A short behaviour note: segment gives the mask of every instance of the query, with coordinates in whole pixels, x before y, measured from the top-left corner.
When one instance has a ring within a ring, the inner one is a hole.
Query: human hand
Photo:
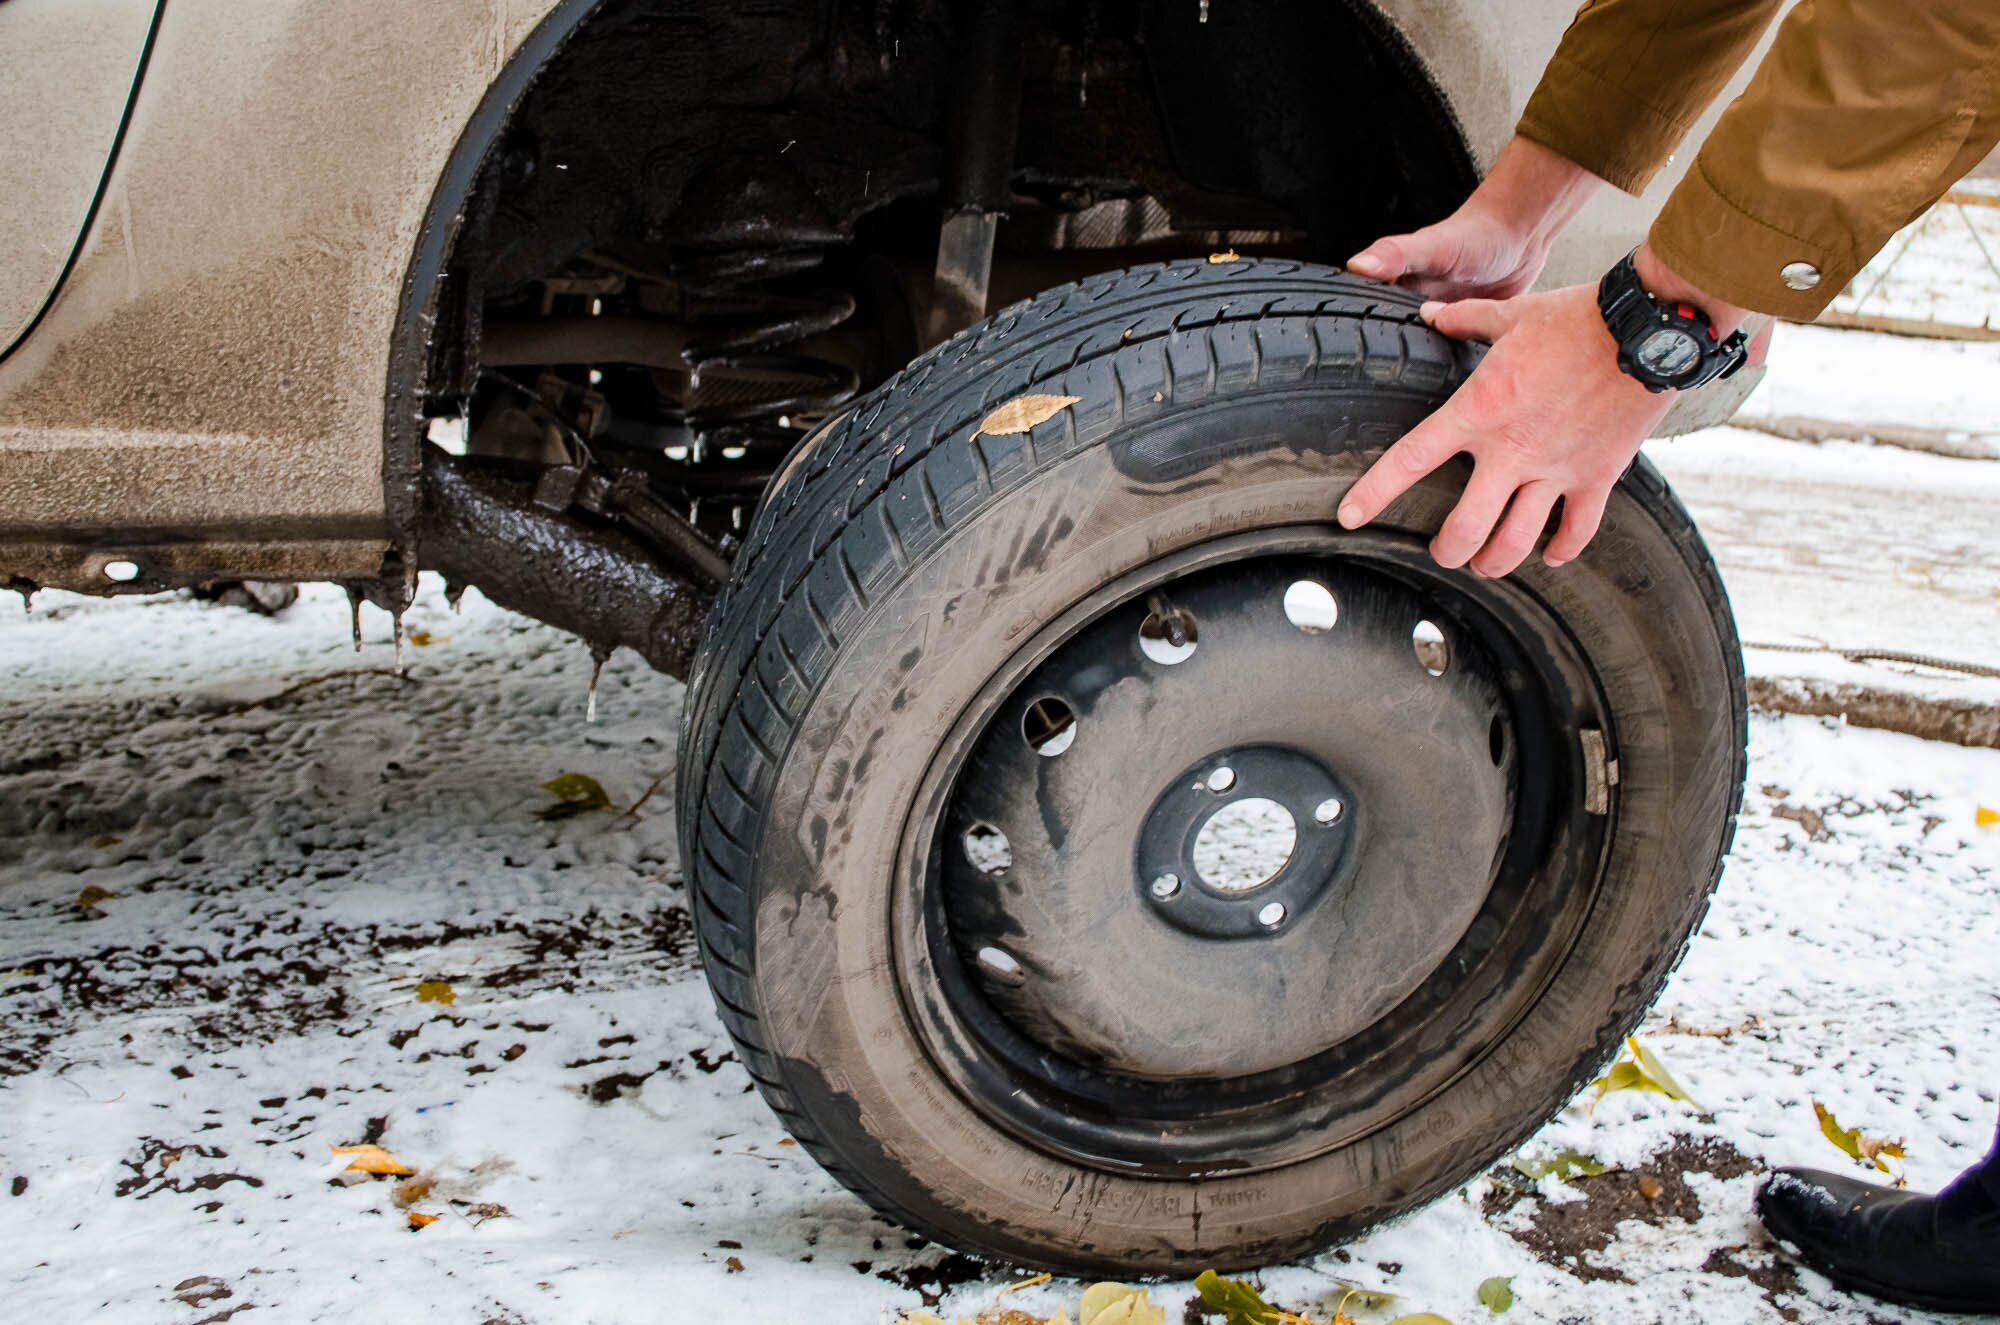
[[[1423,319],[1446,336],[1489,342],[1493,348],[1444,406],[1394,444],[1352,487],[1339,506],[1338,521],[1349,530],[1367,524],[1409,488],[1460,452],[1471,455],[1475,467],[1463,493],[1430,545],[1435,560],[1447,569],[1467,565],[1478,577],[1502,577],[1520,566],[1540,540],[1558,500],[1562,502],[1562,523],[1543,554],[1547,565],[1556,567],[1578,556],[1596,532],[1610,492],[1674,399],[1671,393],[1654,394],[1617,367],[1617,347],[1597,307],[1595,287],[1581,285],[1502,300],[1473,299],[1423,305]]]
[[[1435,299],[1511,298],[1528,290],[1540,275],[1555,237],[1601,182],[1568,160],[1530,140],[1516,138],[1502,150],[1486,178],[1460,208],[1443,220],[1410,233],[1381,238],[1348,261],[1349,270],[1367,277],[1403,285]]]

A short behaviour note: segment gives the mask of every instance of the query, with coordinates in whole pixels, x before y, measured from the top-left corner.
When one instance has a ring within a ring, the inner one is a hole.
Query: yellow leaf
[[[537,818],[546,821],[555,821],[608,808],[612,805],[608,794],[599,782],[585,774],[571,772],[562,774],[543,784],[543,789],[557,798],[557,803],[535,812]]]
[[[1981,805],[1976,807],[1975,814],[1976,824],[1981,827],[1989,827],[2000,826],[2000,810]]]
[[[98,908],[102,902],[114,898],[115,894],[99,886],[93,885],[82,889],[74,903],[77,908],[83,910],[93,910]]]
[[[1386,1325],[1453,1325],[1447,1319],[1432,1313],[1418,1313],[1397,1317]]]
[[[455,1003],[456,995],[451,985],[444,981],[422,981],[418,984],[416,995],[417,1001],[451,1005]]]
[[[1078,396],[1030,394],[1019,397],[991,412],[974,432],[973,438],[983,435],[1008,435],[1025,433],[1081,400]]]
[[[1165,1325],[1165,1309],[1152,1302],[1146,1290],[1114,1282],[1101,1282],[1090,1285],[1084,1292],[1078,1314],[1078,1325]]]
[[[1888,1159],[1902,1160],[1906,1157],[1902,1141],[1868,1137],[1859,1130],[1843,1127],[1832,1112],[1817,1100],[1812,1103],[1822,1132],[1829,1142],[1858,1162],[1870,1164],[1883,1173],[1897,1176],[1897,1170],[1887,1163]]]
[[[424,1200],[430,1195],[431,1188],[429,1182],[421,1178],[414,1178],[397,1184],[392,1192],[392,1200],[400,1208],[407,1208]]]
[[[438,1221],[440,1216],[425,1214],[411,1211],[408,1215],[408,1226],[413,1231],[420,1230]]]
[[[329,1148],[335,1156],[352,1156],[347,1170],[379,1175],[385,1175],[406,1177],[413,1176],[413,1171],[403,1164],[387,1151],[376,1145],[365,1144],[353,1146],[334,1146]]]
[[[1626,1090],[1636,1090],[1662,1094],[1696,1109],[1700,1108],[1668,1071],[1652,1050],[1629,1036],[1625,1042],[1630,1058],[1621,1057],[1605,1075],[1592,1083],[1598,1101],[1610,1093]]]
[[[411,644],[417,647],[426,647],[449,642],[449,637],[435,635],[425,630],[413,630],[406,637]]]
[[[112,834],[101,834],[93,840],[93,847],[102,850],[119,844],[124,840],[119,836]]]
[[[1210,254],[1207,260],[1210,265],[1221,265],[1240,261],[1240,255],[1232,248],[1219,252],[1214,252]]]

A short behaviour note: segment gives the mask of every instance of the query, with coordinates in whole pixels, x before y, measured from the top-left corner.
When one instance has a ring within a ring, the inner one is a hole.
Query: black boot
[[[1934,1196],[1883,1188],[1842,1175],[1811,1170],[1777,1169],[1757,1192],[1757,1210],[1770,1234],[1795,1250],[1800,1260],[1843,1287],[1899,1304],[1963,1313],[2000,1313],[2000,1147],[1995,1155]]]

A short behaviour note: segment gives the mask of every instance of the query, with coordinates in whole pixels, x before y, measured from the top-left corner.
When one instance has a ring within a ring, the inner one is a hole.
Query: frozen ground
[[[182,601],[0,600],[0,1320],[209,1325],[225,1320],[595,1323],[712,1320],[874,1324],[930,1302],[971,1315],[1016,1274],[967,1261],[879,1222],[790,1145],[732,1058],[695,964],[673,838],[672,762],[681,688],[621,656],[606,671],[598,725],[583,723],[589,660],[580,645],[468,597],[459,617],[428,582],[409,620],[408,678],[391,677],[387,619],[369,610],[367,651],[349,652],[345,598],[321,587],[277,621]],[[1773,1163],[1849,1164],[1818,1132],[1813,1102],[1875,1135],[1906,1138],[1912,1185],[1935,1186],[1978,1156],[1992,1133],[2000,1071],[2000,829],[1977,825],[1978,806],[2000,806],[2000,755],[1804,717],[1755,717],[1747,813],[1707,925],[1642,1033],[1701,1107],[1627,1093],[1567,1112],[1528,1146],[1529,1157],[1578,1150],[1615,1167],[1567,1186],[1499,1174],[1351,1247],[1258,1276],[1272,1300],[1325,1315],[1350,1283],[1398,1295],[1364,1321],[1417,1310],[1475,1323],[1482,1280],[1512,1276],[1517,1321],[1857,1322],[1925,1318],[1843,1296],[1772,1255],[1749,1215],[1757,1173]],[[2000,435],[2000,345],[1952,346],[1790,330],[1747,422],[1815,418],[1841,438],[1902,426],[1959,457],[1847,442],[1809,445],[1735,427],[1653,448],[1714,543],[1750,641],[1935,653],[1975,664],[2000,664],[2000,463],[1969,458]],[[1855,683],[1995,709],[2000,683],[1936,669],[1760,649],[1748,661],[1762,681]],[[425,1192],[402,1209],[390,1178],[349,1183],[330,1146],[376,1141],[417,1171]],[[612,808],[545,822],[543,782],[570,771],[599,779]],[[1078,1285],[1057,1281],[1007,1299],[1039,1312],[1076,1307]],[[1177,1321],[1189,1286],[1152,1286]]]
[[[405,682],[387,676],[386,620],[371,613],[367,652],[346,650],[344,599],[320,589],[277,622],[177,600],[104,603],[48,595],[0,623],[0,1295],[7,1320],[214,1323],[256,1306],[259,1319],[332,1322],[366,1318],[508,1322],[804,1321],[870,1324],[936,1297],[969,1313],[1012,1277],[915,1241],[873,1217],[790,1146],[729,1054],[690,950],[667,784],[681,689],[624,658],[608,669],[598,726],[582,723],[588,660],[580,646],[470,598],[454,617],[426,584]],[[1706,1111],[1623,1093],[1557,1120],[1531,1149],[1587,1151],[1621,1170],[1527,1197],[1484,1181],[1346,1250],[1260,1276],[1273,1300],[1318,1307],[1346,1281],[1399,1294],[1394,1311],[1436,1310],[1462,1325],[1487,1315],[1474,1293],[1486,1277],[1513,1276],[1517,1320],[1855,1321],[1900,1318],[1774,1261],[1748,1216],[1755,1173],[1769,1163],[1847,1164],[1818,1134],[1812,1101],[1873,1132],[1908,1138],[1912,1183],[1937,1184],[1976,1156],[1992,1130],[1999,1070],[2000,832],[1975,826],[1976,805],[2000,803],[2000,756],[1804,718],[1757,718],[1748,813],[1713,912],[1644,1033]],[[440,1220],[413,1233],[387,1178],[346,1186],[328,1147],[377,1140],[429,1182],[413,1210]],[[542,781],[572,770],[600,779],[615,809],[544,823]],[[1075,1305],[1076,1285],[1055,1283],[1009,1299],[1042,1310]],[[423,981],[448,982],[455,1003],[419,1001]],[[1186,1284],[1155,1286],[1177,1320]]]

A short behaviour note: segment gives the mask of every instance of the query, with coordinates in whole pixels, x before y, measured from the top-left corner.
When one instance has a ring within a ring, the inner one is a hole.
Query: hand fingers
[[[1403,249],[1404,243],[1411,240],[1413,236],[1393,236],[1380,239],[1348,260],[1347,266],[1350,271],[1378,280],[1394,281],[1402,277],[1409,269],[1408,258]]]
[[[1514,325],[1517,316],[1511,300],[1464,299],[1453,302],[1429,302],[1420,307],[1420,316],[1437,331],[1457,339],[1494,342]]]
[[[1518,480],[1513,474],[1503,472],[1490,463],[1475,463],[1474,472],[1457,504],[1447,517],[1431,545],[1432,556],[1440,566],[1450,569],[1464,565],[1485,543],[1515,490]]]
[[[1418,425],[1389,448],[1349,490],[1338,508],[1338,521],[1347,529],[1356,529],[1373,521],[1390,503],[1460,450],[1452,404],[1448,402],[1440,411]]]
[[[1543,553],[1545,563],[1553,569],[1579,556],[1598,530],[1609,495],[1609,486],[1601,488],[1580,489],[1567,492],[1563,498],[1564,511],[1560,528]]]
[[[1515,493],[1498,528],[1470,563],[1470,569],[1478,575],[1495,579],[1512,573],[1530,554],[1546,527],[1552,510],[1562,491],[1556,483],[1543,480],[1524,485]]]

